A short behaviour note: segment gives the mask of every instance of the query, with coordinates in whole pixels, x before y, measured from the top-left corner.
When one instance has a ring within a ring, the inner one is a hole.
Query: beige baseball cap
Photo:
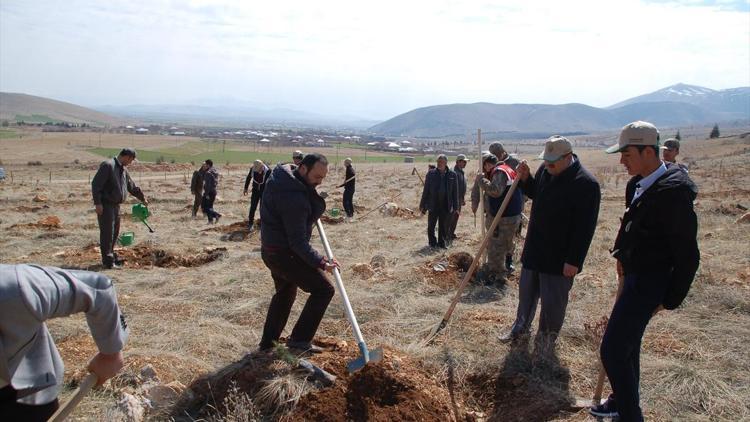
[[[635,121],[624,126],[621,131],[619,138],[618,143],[606,149],[606,153],[616,153],[620,152],[629,146],[650,146],[659,147],[659,133],[656,127],[652,123],[641,121]]]
[[[456,158],[456,161],[469,161],[466,156],[465,154],[458,154]]]
[[[568,139],[559,135],[553,135],[546,142],[544,151],[537,157],[546,161],[553,162],[558,160],[567,154],[572,153],[572,145]]]
[[[344,165],[348,165],[352,163],[352,159],[348,157],[344,159],[344,162],[343,160]]]
[[[253,166],[254,170],[257,172],[261,170],[263,168],[264,164],[261,160],[255,160]]]

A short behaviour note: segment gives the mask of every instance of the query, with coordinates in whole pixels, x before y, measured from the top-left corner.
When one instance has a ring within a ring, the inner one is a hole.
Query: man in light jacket
[[[58,268],[24,264],[14,265],[0,264],[0,415],[4,421],[45,421],[59,408],[57,397],[63,385],[64,365],[45,322],[53,318],[63,317],[82,312],[86,314],[87,323],[99,351],[88,364],[88,370],[97,376],[99,385],[116,374],[123,366],[122,350],[128,336],[127,325],[118,305],[114,287],[111,280],[102,274],[85,271],[69,271]]]

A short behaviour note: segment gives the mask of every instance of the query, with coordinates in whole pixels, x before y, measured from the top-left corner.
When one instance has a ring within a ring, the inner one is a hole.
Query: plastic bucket
[[[134,240],[134,232],[126,232],[121,234],[118,238],[118,242],[123,246],[128,246],[132,244]]]
[[[338,208],[332,208],[330,211],[330,216],[334,218],[338,217],[340,214],[340,209]]]

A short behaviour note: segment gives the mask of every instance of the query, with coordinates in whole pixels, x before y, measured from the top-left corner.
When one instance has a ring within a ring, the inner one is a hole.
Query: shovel
[[[347,365],[348,372],[352,373],[363,368],[369,362],[378,362],[382,360],[383,356],[383,352],[382,348],[376,348],[369,351],[362,335],[348,297],[338,268],[334,268],[333,271],[337,288],[342,298],[344,305],[346,314],[351,326],[361,354],[360,358],[350,361]],[[321,222],[317,219],[316,223],[327,257],[331,262],[334,258],[332,251]]]
[[[154,233],[154,231],[149,225],[146,220],[151,214],[150,213],[146,205],[140,203],[138,204],[134,204],[132,208],[132,215],[135,220],[143,222],[149,230],[150,233]]]
[[[447,325],[455,309],[463,291],[471,279],[478,265],[481,261],[484,252],[495,229],[498,225],[503,213],[504,213],[518,185],[520,178],[516,177],[512,184],[509,188],[505,198],[495,216],[491,225],[485,234],[479,249],[472,262],[461,283],[458,287],[453,299],[448,309],[440,323],[432,329],[428,336],[424,340],[423,345],[425,346],[431,343],[434,339]]]
[[[48,422],[63,422],[89,392],[94,386],[98,380],[97,376],[93,373],[89,373],[80,384],[78,388],[70,399],[62,406],[49,418]]]

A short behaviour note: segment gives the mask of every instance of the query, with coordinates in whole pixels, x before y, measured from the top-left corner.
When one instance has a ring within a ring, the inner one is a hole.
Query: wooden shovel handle
[[[74,392],[72,397],[51,416],[48,422],[60,422],[64,421],[80,402],[90,391],[96,384],[98,380],[97,376],[93,373],[89,373],[80,384],[77,390]]]
[[[604,382],[606,375],[603,365],[599,358],[599,369],[597,381],[594,391],[592,401],[594,405],[600,404],[602,397]],[[618,285],[616,297],[616,302],[622,292],[624,284],[624,276],[618,274]]]

